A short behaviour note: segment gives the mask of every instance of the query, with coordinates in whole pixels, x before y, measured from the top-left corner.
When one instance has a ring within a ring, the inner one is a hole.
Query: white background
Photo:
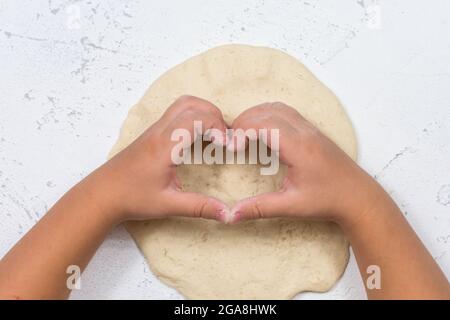
[[[287,52],[301,60],[342,100],[356,128],[360,146],[360,164],[381,182],[395,199],[408,219],[442,268],[450,275],[450,0],[413,1],[409,0],[369,1],[344,0],[248,1],[235,0],[217,1],[114,1],[94,0],[88,1],[0,0],[0,256],[4,255],[65,191],[104,161],[130,108],[143,94],[148,86],[164,71],[193,55],[220,44],[241,43],[274,47]],[[130,237],[121,226],[108,236],[83,275],[81,290],[74,293],[71,298],[182,298],[176,291],[165,286],[153,276]],[[325,294],[302,293],[298,298],[366,298],[353,256],[344,275],[331,291]]]

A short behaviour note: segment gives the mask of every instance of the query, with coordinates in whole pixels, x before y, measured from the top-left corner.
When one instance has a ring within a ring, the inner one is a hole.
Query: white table
[[[81,1],[77,2],[37,0],[23,2],[2,0],[0,7],[0,256],[4,255],[65,191],[105,160],[128,110],[143,94],[152,81],[169,68],[195,54],[224,43],[245,43],[279,48],[299,58],[341,98],[356,128],[360,145],[360,163],[387,188],[444,271],[450,275],[450,0],[413,1],[409,0],[369,1],[344,0],[248,1],[233,0],[219,1]],[[176,291],[160,283],[152,274],[127,232],[121,226],[109,234],[82,277],[82,289],[71,296],[76,299],[85,298],[182,298]],[[344,275],[331,291],[325,294],[302,293],[299,298],[362,299],[365,295],[353,256]]]

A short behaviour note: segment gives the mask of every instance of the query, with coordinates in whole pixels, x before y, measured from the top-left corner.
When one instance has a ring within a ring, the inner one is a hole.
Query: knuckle
[[[301,141],[301,145],[303,145],[304,149],[305,150],[310,154],[316,154],[321,150],[322,144],[320,139],[319,138],[319,132],[316,130],[304,130],[302,133]]]
[[[293,116],[294,117],[300,117],[302,118],[301,114],[294,108],[282,102],[278,101],[271,103],[271,105],[272,109],[276,109],[278,113],[280,111]]]
[[[177,108],[180,108],[184,113],[184,111],[193,110],[199,110],[199,107],[198,100],[196,97],[187,95],[182,95],[184,96],[181,96],[177,99],[175,105],[176,103]]]
[[[199,113],[195,108],[191,107],[187,107],[183,110],[182,114],[184,118],[193,118],[197,117]]]
[[[194,206],[193,217],[199,218],[203,218],[205,215],[205,209],[209,201],[209,199],[204,199],[200,201]]]
[[[273,120],[273,116],[269,114],[265,113],[264,113],[262,114],[261,114],[256,118],[253,119],[253,121],[265,126],[272,122]]]
[[[280,101],[273,101],[275,102],[271,102],[269,105],[270,108],[275,109],[289,108],[286,104]]]
[[[188,95],[181,95],[181,96],[177,98],[176,102],[181,104],[188,103],[195,101],[196,98],[194,96]]]
[[[252,118],[259,115],[267,113],[270,110],[268,106],[268,103],[264,103],[257,105],[250,108],[241,113],[240,117],[245,118]]]
[[[201,99],[194,96],[186,95],[182,95],[184,96],[180,96],[177,100],[177,105],[178,105],[185,110],[194,110],[200,112],[207,112],[216,114],[220,114],[221,112],[219,108],[212,104],[207,101]]]
[[[311,141],[315,141],[320,137],[321,133],[316,127],[311,124],[307,124],[309,125],[304,126],[303,131],[302,129],[304,135],[307,140]]]
[[[197,111],[192,109],[186,109],[188,110],[183,110],[183,112],[181,112],[177,121],[177,123],[181,125],[185,125],[192,122],[197,121],[203,120],[203,118],[201,114]]]
[[[261,208],[261,204],[259,200],[257,200],[253,203],[252,208],[252,217],[255,219],[260,219],[264,217]]]
[[[279,129],[286,128],[288,127],[286,121],[276,115],[268,113],[263,113],[265,114],[260,114],[258,117],[253,119],[252,122],[253,124],[257,124],[259,127],[269,129]]]

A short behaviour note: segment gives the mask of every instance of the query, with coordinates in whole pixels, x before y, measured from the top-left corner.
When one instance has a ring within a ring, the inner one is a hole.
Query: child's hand
[[[182,192],[180,182],[176,175],[176,168],[171,159],[171,151],[176,142],[170,141],[173,130],[181,128],[187,129],[194,138],[193,121],[202,121],[204,130],[211,128],[216,128],[223,132],[225,137],[226,126],[220,110],[209,102],[195,97],[185,96],[180,98],[171,105],[164,114],[161,119],[144,132],[139,138],[113,158],[97,171],[94,176],[98,176],[105,189],[104,193],[108,194],[108,200],[118,221],[134,219],[146,219],[170,216],[185,216],[209,218],[223,220],[227,207],[218,200],[201,194]]]
[[[364,211],[371,202],[370,197],[378,192],[371,192],[378,188],[376,183],[350,158],[337,146],[310,123],[306,120],[294,109],[282,103],[267,103],[249,109],[236,118],[232,125],[232,129],[279,129],[280,135],[280,144],[279,149],[280,161],[288,166],[287,175],[279,192],[263,194],[237,202],[232,211],[236,213],[235,220],[254,218],[266,218],[283,216],[333,220],[339,223],[343,220],[354,219],[357,214]]]
[[[61,299],[69,295],[67,266],[78,266],[82,271],[113,225],[123,220],[156,218],[177,215],[198,216],[225,220],[228,208],[219,201],[204,195],[181,192],[171,157],[173,143],[170,138],[173,129],[184,128],[193,133],[193,120],[202,120],[205,128],[216,128],[225,134],[226,126],[219,110],[207,101],[191,97],[185,97],[176,101],[158,121],[129,146],[65,194],[33,228],[0,260],[0,298],[17,299]],[[367,291],[369,298],[417,298],[450,299],[450,287],[445,276],[412,230],[395,204],[377,183],[372,179],[335,145],[291,108],[280,103],[257,106],[246,111],[234,121],[233,128],[280,129],[280,160],[288,165],[288,174],[282,189],[278,192],[259,196],[239,202],[234,208],[239,214],[238,219],[282,216],[331,219],[341,224],[353,248],[363,279],[367,281],[369,266],[378,266],[382,273],[381,289]]]

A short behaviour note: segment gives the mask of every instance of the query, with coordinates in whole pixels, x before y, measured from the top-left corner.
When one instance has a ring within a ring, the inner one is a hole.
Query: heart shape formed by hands
[[[170,70],[156,81],[137,105],[132,108],[112,153],[118,153],[159,120],[177,98],[186,93],[208,100],[218,108],[225,123],[223,127],[241,128],[283,124],[284,131],[280,131],[280,161],[284,163],[276,175],[265,176],[260,174],[261,165],[211,165],[199,164],[172,166],[167,170],[150,170],[149,161],[144,161],[137,175],[153,177],[134,180],[142,182],[142,196],[126,194],[132,203],[143,203],[130,209],[138,214],[132,218],[148,219],[151,212],[152,217],[183,216],[201,216],[215,219],[217,212],[228,207],[230,220],[291,215],[300,212],[306,219],[314,213],[326,217],[330,203],[337,197],[327,190],[339,191],[347,180],[344,168],[342,175],[334,175],[333,165],[326,166],[319,159],[333,159],[335,165],[345,162],[346,158],[329,143],[328,137],[354,159],[356,158],[356,140],[351,123],[337,98],[296,59],[278,50],[239,45],[217,47],[193,58]],[[155,274],[189,298],[206,299],[287,299],[304,290],[324,291],[330,288],[342,273],[348,258],[348,245],[341,231],[335,224],[306,222],[299,219],[260,219],[229,225],[206,219],[172,218],[127,223],[127,228],[147,258]],[[307,125],[299,125],[292,114],[281,118],[277,106],[263,116],[249,115],[244,125],[236,123],[250,107],[272,101],[284,101],[327,136],[318,135],[316,129]],[[171,141],[158,139],[146,154],[155,153],[153,167],[163,161],[161,151]],[[156,181],[164,190],[164,202],[156,201],[153,197],[157,190],[145,186],[148,181]],[[322,178],[331,174],[337,179],[325,189]],[[180,127],[180,117],[172,117],[166,127]],[[197,118],[191,117],[189,128]],[[324,143],[317,143],[317,136]],[[309,186],[306,193],[304,186]]]
[[[182,189],[186,191],[205,194],[227,204],[224,208],[219,211],[217,218],[226,223],[235,223],[243,217],[242,207],[236,199],[242,200],[264,192],[270,192],[280,188],[285,170],[283,166],[280,170],[279,155],[279,142],[280,128],[275,127],[276,123],[269,123],[265,120],[270,116],[270,112],[276,105],[281,110],[281,103],[267,103],[250,109],[244,112],[228,125],[212,104],[208,105],[212,116],[216,117],[216,127],[204,129],[200,120],[198,119],[192,123],[195,142],[192,142],[189,131],[179,132],[172,136],[176,140],[181,137],[186,139],[180,139],[172,152],[172,161],[180,166],[177,171],[181,178]],[[230,181],[236,185],[227,192],[221,192],[225,187],[221,181]],[[190,99],[190,105],[200,102],[194,97],[184,97],[183,100]],[[223,122],[226,128],[224,133],[221,125],[217,125]],[[245,186],[245,189],[240,190],[239,186]],[[245,203],[249,204],[250,199],[246,199]],[[174,161],[174,155],[180,156]],[[204,141],[212,141],[207,145]],[[245,193],[248,190],[254,190],[249,193]],[[288,110],[287,106],[282,107]]]

